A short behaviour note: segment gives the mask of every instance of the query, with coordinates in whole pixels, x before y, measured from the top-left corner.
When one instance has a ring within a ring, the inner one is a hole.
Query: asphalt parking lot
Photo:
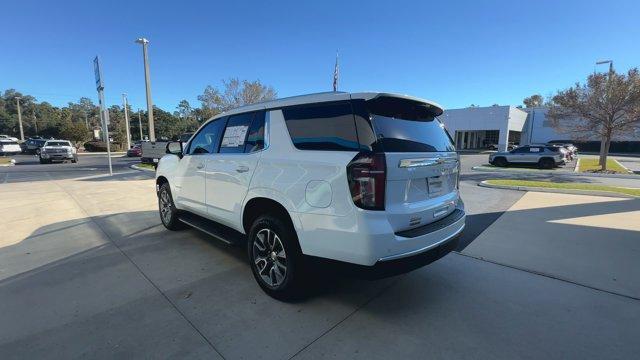
[[[152,175],[127,168],[133,160],[117,157],[115,177],[104,176],[106,159],[100,156],[73,164],[21,164],[0,170],[0,307],[0,358],[134,358],[350,358],[377,359],[400,358],[634,358],[640,351],[637,335],[640,331],[640,252],[640,226],[631,219],[640,217],[640,200],[532,193],[476,187],[478,174],[465,170],[471,162],[480,161],[480,155],[464,156],[461,189],[469,212],[468,225],[459,251],[412,273],[378,281],[361,280],[342,274],[317,274],[310,296],[295,303],[280,303],[263,294],[252,277],[242,249],[226,246],[196,231],[169,232],[160,225]]]

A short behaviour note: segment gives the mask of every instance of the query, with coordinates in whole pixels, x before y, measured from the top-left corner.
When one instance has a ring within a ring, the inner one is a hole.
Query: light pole
[[[140,136],[140,141],[143,141],[143,132],[141,122],[141,111],[139,108],[138,113],[138,117]]]
[[[124,92],[122,95],[123,99],[124,113],[125,117],[126,135],[127,149],[131,149],[130,138],[130,127],[129,123],[128,110],[127,96]]]
[[[20,103],[21,97],[16,97],[17,109],[18,116],[19,126],[21,141],[24,141],[24,134],[22,121]]]
[[[596,62],[596,65],[609,64],[609,73],[612,73],[613,71],[613,61],[611,60],[601,60]]]
[[[134,42],[142,44],[144,65],[145,76],[146,92],[146,97],[148,113],[149,129],[149,137],[150,141],[155,142],[154,118],[153,117],[153,105],[151,96],[150,77],[147,48],[149,41],[145,38],[139,38]]]

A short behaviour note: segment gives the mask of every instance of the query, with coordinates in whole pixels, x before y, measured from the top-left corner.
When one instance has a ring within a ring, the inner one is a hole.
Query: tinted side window
[[[520,147],[511,151],[511,153],[528,153],[529,151],[529,147]]]
[[[255,112],[246,113],[230,116],[226,126],[220,147],[220,153],[240,153],[244,152],[245,142],[250,125],[255,114]]]
[[[340,102],[320,103],[289,107],[282,109],[289,133],[296,148],[304,150],[358,151],[359,147],[354,120],[349,100]]]
[[[213,121],[204,126],[190,142],[188,154],[192,155],[213,153],[217,151],[217,147],[225,124],[225,119],[221,118]]]
[[[245,153],[249,153],[257,151],[264,149],[265,143],[264,139],[265,135],[265,112],[261,111],[255,115],[248,134],[245,146]]]
[[[383,150],[378,142],[370,119],[370,115],[366,106],[365,100],[359,99],[351,100],[356,126],[357,134],[361,150],[376,151],[383,151]]]

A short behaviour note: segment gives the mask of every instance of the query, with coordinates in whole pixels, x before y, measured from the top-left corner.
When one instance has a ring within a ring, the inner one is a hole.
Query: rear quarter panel
[[[338,216],[346,216],[354,207],[351,198],[346,175],[346,167],[356,154],[356,152],[299,150],[292,144],[281,110],[271,110],[269,114],[269,146],[260,159],[259,164],[253,176],[246,201],[257,196],[272,197],[291,212],[311,213]],[[324,197],[318,200],[318,196]]]

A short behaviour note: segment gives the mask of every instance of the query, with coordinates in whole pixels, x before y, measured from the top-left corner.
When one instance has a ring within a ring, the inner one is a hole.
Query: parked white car
[[[69,141],[65,140],[49,140],[41,147],[40,152],[39,158],[41,164],[50,163],[57,161],[61,161],[69,160],[73,163],[76,163],[78,160],[77,150]]]
[[[459,162],[452,140],[437,117],[444,111],[436,103],[408,96],[382,93],[347,93],[334,92],[288,98],[247,106],[221,114],[205,123],[186,144],[175,142],[167,144],[167,153],[158,164],[156,176],[160,215],[163,224],[170,230],[180,229],[186,224],[204,231],[226,242],[246,242],[253,274],[260,286],[270,295],[279,298],[295,294],[304,280],[305,269],[310,257],[335,260],[380,276],[409,271],[438,259],[454,249],[465,224],[464,205],[458,190]]]
[[[0,134],[0,140],[12,140],[10,141],[18,142],[19,140],[18,138],[9,136],[4,134]]]
[[[11,155],[18,154],[22,152],[22,150],[20,146],[16,141],[4,138],[5,139],[0,139],[0,155]]]

